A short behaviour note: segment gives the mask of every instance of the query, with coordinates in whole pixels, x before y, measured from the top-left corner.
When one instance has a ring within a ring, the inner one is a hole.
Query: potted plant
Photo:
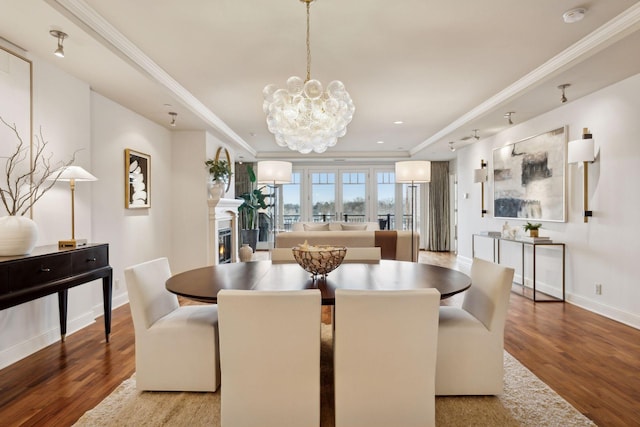
[[[251,185],[249,191],[240,194],[237,198],[244,201],[238,208],[239,216],[239,223],[241,231],[241,237],[242,243],[249,244],[255,253],[258,238],[259,212],[260,209],[267,209],[269,206],[265,199],[269,196],[261,191],[265,187],[257,188],[256,184],[257,178],[252,166],[248,164],[247,171]]]
[[[525,231],[529,231],[529,236],[532,237],[538,237],[539,235],[539,229],[541,228],[542,224],[538,223],[533,223],[527,222],[523,227]]]
[[[33,206],[55,183],[62,170],[60,166],[68,166],[73,163],[75,157],[65,164],[51,165],[50,156],[43,154],[48,143],[41,134],[35,136],[35,144],[32,149],[22,139],[15,124],[9,124],[0,116],[0,120],[16,138],[18,142],[13,153],[6,157],[4,182],[0,182],[0,199],[6,211],[7,216],[0,217],[0,256],[28,255],[36,244],[38,232],[35,222],[25,215]],[[30,152],[32,157],[30,162]]]
[[[208,159],[205,164],[211,179],[209,187],[209,192],[213,198],[219,198],[223,195],[232,175],[231,164],[226,160],[221,160],[217,159]]]

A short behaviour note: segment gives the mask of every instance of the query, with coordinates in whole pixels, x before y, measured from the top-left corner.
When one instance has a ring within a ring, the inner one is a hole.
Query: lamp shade
[[[61,168],[50,176],[50,179],[55,179],[59,181],[97,181],[97,178],[91,174],[81,167],[71,165],[73,166],[65,166]]]
[[[594,153],[594,141],[591,137],[586,139],[580,139],[569,142],[568,147],[568,163],[593,162],[595,158]]]
[[[284,161],[260,161],[257,165],[258,172],[257,175],[257,180],[259,183],[280,184],[291,183],[292,163]]]
[[[402,161],[395,163],[395,170],[396,182],[401,183],[421,183],[430,182],[431,174],[431,165],[429,161]]]
[[[487,181],[488,176],[488,172],[486,168],[481,168],[483,169],[475,169],[474,172],[474,183],[479,183]]]

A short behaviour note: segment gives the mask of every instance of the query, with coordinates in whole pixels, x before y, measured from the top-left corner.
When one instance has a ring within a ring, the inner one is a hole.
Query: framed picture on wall
[[[32,63],[23,57],[0,46],[0,119],[0,164],[4,173],[10,158],[16,156],[12,162],[12,171],[6,171],[5,185],[1,186],[3,190],[3,201],[5,195],[9,196],[9,190],[13,194],[17,192],[22,195],[27,195],[29,190],[25,188],[33,181],[29,178],[30,168],[30,159],[37,148],[32,140]],[[8,186],[10,181],[20,176],[25,176],[16,183],[18,187],[11,190]],[[17,145],[21,141],[20,154],[17,153]],[[0,216],[4,215],[5,208],[1,208]],[[16,208],[9,206],[6,211]]]
[[[139,152],[129,149],[125,149],[125,208],[129,209],[144,208],[150,208],[150,155]]]
[[[494,204],[494,216],[498,218],[531,219],[546,221],[564,222],[566,217],[565,189],[567,136],[566,127],[562,127],[493,150]]]

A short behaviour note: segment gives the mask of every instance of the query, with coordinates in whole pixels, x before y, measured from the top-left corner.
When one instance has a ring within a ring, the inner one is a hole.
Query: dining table
[[[435,265],[403,261],[382,260],[378,263],[343,263],[326,276],[314,277],[296,263],[273,263],[267,260],[257,261],[222,264],[192,269],[174,275],[166,281],[166,289],[173,293],[193,300],[210,303],[217,303],[217,293],[224,289],[249,290],[294,290],[317,289],[321,291],[323,305],[335,305],[335,289],[370,290],[402,290],[434,288],[439,291],[442,299],[448,298],[471,287],[471,277],[459,271]]]

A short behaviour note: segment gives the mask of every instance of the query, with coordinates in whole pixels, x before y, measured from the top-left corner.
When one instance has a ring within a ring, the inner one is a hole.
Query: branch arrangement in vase
[[[0,183],[0,199],[8,215],[12,216],[23,215],[53,186],[62,171],[61,167],[71,165],[75,159],[75,153],[67,163],[59,162],[52,164],[51,155],[45,155],[45,149],[48,143],[44,138],[41,129],[39,135],[35,135],[36,142],[31,153],[32,162],[29,161],[30,149],[29,144],[25,144],[18,131],[15,123],[11,125],[0,116],[0,121],[14,134],[18,142],[14,152],[6,159],[4,182]],[[10,144],[3,141],[4,146]],[[26,161],[28,167],[24,166]]]

